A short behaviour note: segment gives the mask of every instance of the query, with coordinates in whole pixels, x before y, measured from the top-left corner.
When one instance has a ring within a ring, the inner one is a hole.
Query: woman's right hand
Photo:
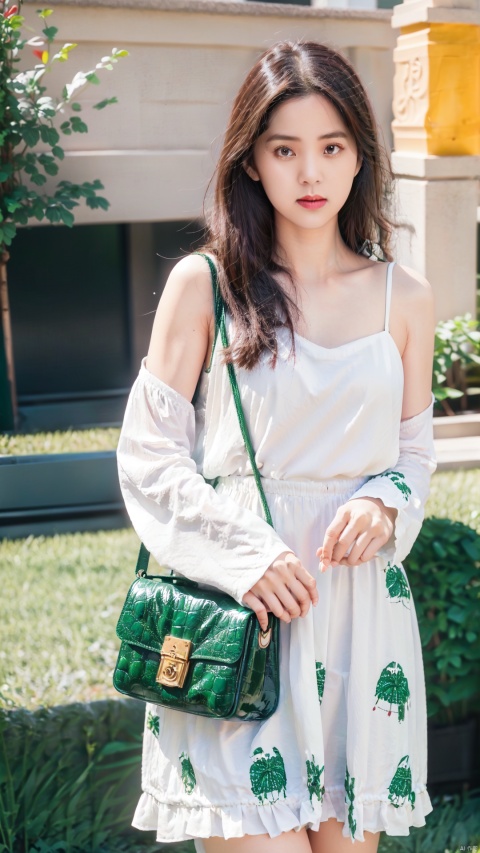
[[[261,627],[265,631],[268,626],[268,612],[272,612],[285,622],[291,622],[291,619],[300,616],[304,617],[308,612],[311,601],[315,606],[318,602],[318,593],[315,580],[312,576],[303,566],[300,560],[290,551],[284,551],[271,564],[263,575],[243,597],[242,603],[251,608],[256,614]]]

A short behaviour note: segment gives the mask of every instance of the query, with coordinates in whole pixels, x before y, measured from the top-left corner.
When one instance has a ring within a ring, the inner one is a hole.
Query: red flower
[[[17,14],[18,10],[18,6],[14,5],[8,10],[4,13],[4,18],[8,18],[13,15]]]
[[[42,61],[43,51],[41,50],[33,50],[33,54],[41,60],[39,61]]]

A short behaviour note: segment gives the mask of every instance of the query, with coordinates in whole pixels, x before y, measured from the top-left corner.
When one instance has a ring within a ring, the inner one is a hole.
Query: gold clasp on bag
[[[156,682],[171,687],[182,687],[184,683],[188,669],[189,664],[188,660],[192,645],[191,641],[169,635],[166,635],[162,646],[160,663],[156,678]]]
[[[270,643],[271,637],[272,629],[270,626],[266,631],[260,630],[258,636],[258,643],[260,648],[264,649],[268,647]]]

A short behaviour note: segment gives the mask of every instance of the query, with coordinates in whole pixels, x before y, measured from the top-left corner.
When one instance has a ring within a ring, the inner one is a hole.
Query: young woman
[[[422,826],[432,807],[426,788],[427,742],[425,686],[417,619],[403,563],[419,531],[435,463],[432,434],[434,313],[431,286],[420,274],[393,261],[388,246],[393,225],[383,208],[393,177],[365,90],[350,63],[326,45],[304,41],[275,43],[254,65],[235,98],[217,169],[216,191],[202,255],[193,253],[178,262],[168,278],[155,317],[150,345],[129,398],[118,448],[119,477],[126,506],[136,532],[159,563],[208,587],[219,588],[254,610],[265,629],[269,610],[280,618],[280,703],[274,715],[260,722],[209,719],[148,704],[145,724],[142,791],[133,826],[156,831],[159,842],[194,839],[197,853],[341,853],[360,841],[365,853],[376,852],[380,834],[408,835],[410,826]],[[239,426],[224,358],[234,360],[244,410],[274,527],[267,524]],[[224,351],[217,337],[209,259],[217,271],[231,347]]]

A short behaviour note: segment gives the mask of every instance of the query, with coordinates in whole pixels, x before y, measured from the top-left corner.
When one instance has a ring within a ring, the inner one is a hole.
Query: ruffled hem
[[[302,827],[318,831],[320,823],[334,817],[344,825],[342,835],[356,841],[364,841],[364,831],[373,832],[383,831],[392,836],[408,836],[410,827],[420,827],[426,824],[425,818],[433,809],[428,792],[424,789],[416,793],[414,809],[408,801],[397,808],[386,799],[355,801],[353,813],[349,816],[343,789],[326,790],[323,802],[296,799],[282,800],[261,805],[254,803],[237,804],[216,806],[186,805],[158,801],[152,792],[145,791],[141,794],[131,825],[140,830],[157,832],[156,842],[172,843],[195,839],[197,853],[205,853],[201,839],[217,836],[227,839],[249,835],[268,834],[272,838],[291,830],[299,831]]]

